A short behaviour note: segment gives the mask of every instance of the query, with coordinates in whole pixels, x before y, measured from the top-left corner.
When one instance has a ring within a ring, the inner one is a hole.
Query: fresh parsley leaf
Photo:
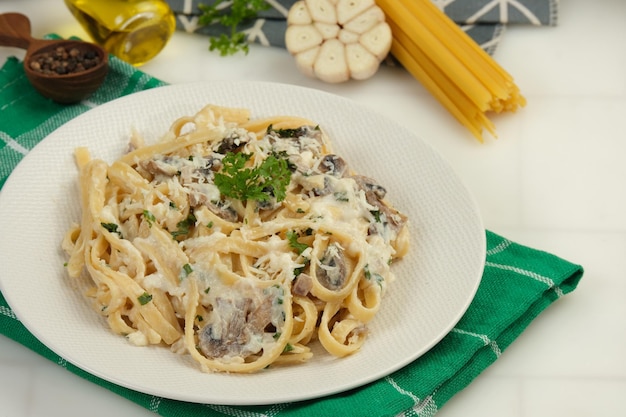
[[[177,230],[170,232],[173,238],[186,235],[190,233],[190,228],[195,225],[196,218],[191,212],[185,220],[181,221],[177,223]]]
[[[101,226],[111,233],[117,233],[120,238],[123,238],[121,231],[119,230],[119,226],[115,223],[107,223],[101,222]]]
[[[223,195],[244,201],[249,200],[267,201],[272,194],[279,202],[285,199],[287,186],[292,178],[286,159],[278,158],[274,155],[269,155],[258,167],[246,167],[246,163],[250,160],[253,154],[236,153],[228,152],[222,161],[222,170],[214,175],[215,184]]]
[[[183,265],[183,269],[185,276],[186,276],[190,275],[193,271],[193,269],[189,263],[185,263],[187,264]]]
[[[307,244],[299,242],[297,240],[299,236],[295,231],[288,231],[286,234],[290,247],[296,250],[298,254],[300,254],[306,250],[309,246]]]
[[[145,305],[151,301],[152,299],[152,295],[146,292],[143,293],[143,294],[138,297],[138,300],[141,305]]]
[[[143,210],[143,216],[147,221],[150,228],[156,220],[155,216],[148,210]]]
[[[215,25],[230,29],[228,34],[223,33],[218,36],[209,36],[209,51],[219,50],[221,56],[232,55],[242,50],[247,55],[249,49],[245,33],[239,30],[239,26],[249,20],[257,16],[259,12],[267,9],[271,6],[264,0],[214,0],[211,5],[203,4],[197,4],[201,13],[198,20],[199,24],[204,26]]]

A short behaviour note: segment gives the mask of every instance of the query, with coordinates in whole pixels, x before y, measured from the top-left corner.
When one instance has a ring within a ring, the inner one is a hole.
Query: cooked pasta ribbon
[[[178,118],[159,141],[148,145],[138,132],[132,132],[130,151],[111,164],[92,158],[85,147],[75,150],[80,179],[82,218],[68,230],[61,245],[68,255],[67,272],[74,279],[84,275],[92,287],[86,294],[114,332],[125,336],[133,345],[167,345],[176,353],[189,354],[205,372],[255,372],[272,365],[298,364],[312,359],[311,343],[320,343],[330,354],[340,357],[356,352],[367,338],[367,324],[375,317],[389,284],[394,278],[390,263],[408,253],[408,219],[386,200],[386,190],[373,180],[352,171],[344,159],[333,153],[327,134],[312,121],[299,117],[281,116],[252,120],[249,110],[208,105],[194,115]]]

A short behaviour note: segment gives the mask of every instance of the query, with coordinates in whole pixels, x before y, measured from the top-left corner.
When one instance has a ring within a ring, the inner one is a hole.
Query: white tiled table
[[[409,75],[399,68],[383,68],[374,78],[362,83],[328,85],[304,77],[295,70],[292,59],[284,50],[253,46],[249,55],[223,58],[207,51],[207,38],[177,33],[162,54],[142,69],[170,83],[222,79],[252,79],[297,84],[329,91],[358,101],[409,127],[430,143],[447,158],[475,196],[482,211],[486,227],[517,242],[548,251],[585,266],[586,274],[575,292],[558,301],[540,316],[502,356],[467,388],[456,396],[436,415],[443,417],[566,417],[581,416],[608,417],[626,416],[626,123],[626,0],[565,0],[561,2],[560,24],[557,28],[510,27],[494,57],[512,74],[528,99],[528,106],[517,114],[496,119],[500,138],[480,145],[441,108]],[[0,417],[107,416],[148,416],[154,414],[62,369],[8,339],[0,336]],[[54,31],[64,36],[83,33],[60,1],[4,0],[0,2],[0,12],[19,11],[31,17],[35,37]],[[0,64],[10,55],[23,53],[16,49],[0,48]]]

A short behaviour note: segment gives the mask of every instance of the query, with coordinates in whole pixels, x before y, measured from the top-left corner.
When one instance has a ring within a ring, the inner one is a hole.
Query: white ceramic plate
[[[238,405],[276,403],[316,398],[360,386],[389,374],[416,359],[437,343],[459,320],[472,300],[481,278],[485,256],[485,233],[475,202],[448,164],[427,144],[411,132],[391,121],[346,99],[322,92],[293,86],[253,82],[211,82],[158,88],[119,99],[89,111],[58,129],[33,149],[16,168],[0,194],[0,283],[3,294],[23,324],[48,347],[77,366],[104,379],[141,392],[189,402]],[[347,358],[336,359],[316,349],[316,356],[307,364],[269,369],[253,375],[213,374],[202,373],[187,357],[174,354],[164,347],[135,347],[119,336],[112,334],[99,316],[92,311],[76,283],[66,277],[60,241],[71,222],[80,219],[77,173],[73,157],[74,147],[88,146],[93,156],[111,161],[120,156],[126,148],[131,128],[135,128],[149,139],[159,137],[177,117],[193,114],[207,103],[250,108],[255,117],[284,114],[308,117],[327,130],[338,154],[343,156],[356,171],[377,179],[388,191],[388,199],[411,218],[412,238],[410,254],[393,266],[398,279],[391,285],[379,313],[370,325],[371,334],[361,351]]]

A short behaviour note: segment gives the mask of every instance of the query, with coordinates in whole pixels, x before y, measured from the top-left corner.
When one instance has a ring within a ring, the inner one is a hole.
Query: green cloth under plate
[[[514,243],[490,231],[486,231],[488,247],[484,274],[475,298],[466,313],[447,336],[427,353],[399,371],[360,388],[321,399],[293,403],[245,407],[187,403],[153,396],[129,390],[98,378],[72,365],[39,342],[21,323],[0,292],[0,332],[80,376],[112,391],[164,417],[211,416],[326,416],[330,415],[379,417],[386,416],[432,416],[456,393],[461,390],[494,361],[539,314],[554,301],[575,289],[583,274],[582,267],[545,252]],[[73,105],[60,105],[43,98],[30,85],[24,74],[21,62],[14,58],[7,60],[0,71],[0,177],[0,188],[26,153],[56,128],[89,109],[124,95],[164,85],[164,83],[117,59],[112,57],[110,73],[104,85],[86,101]]]

